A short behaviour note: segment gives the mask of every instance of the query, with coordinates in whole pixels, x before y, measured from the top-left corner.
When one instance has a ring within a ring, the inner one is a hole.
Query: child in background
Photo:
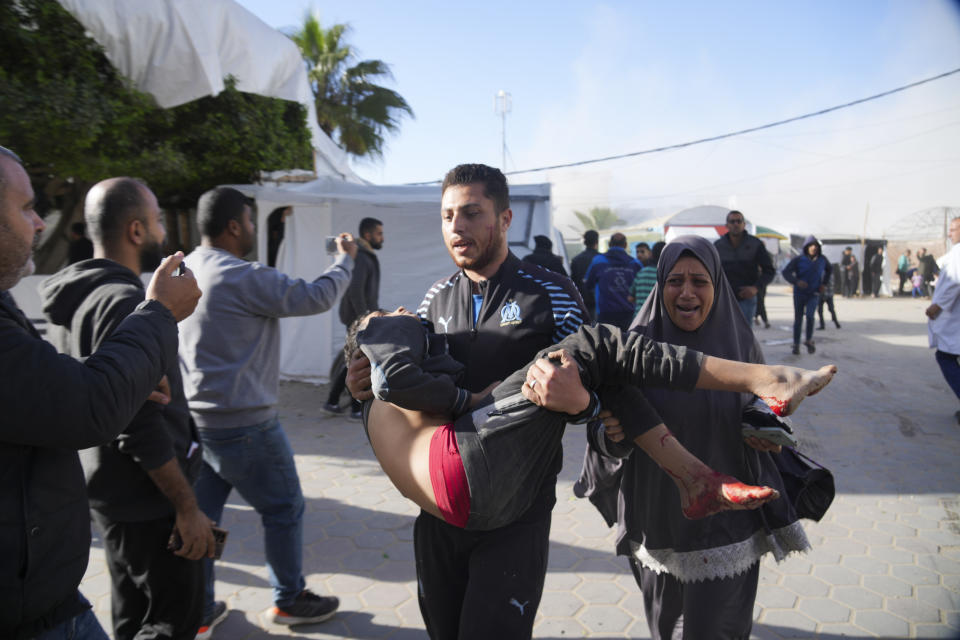
[[[923,283],[924,285],[923,277],[919,270],[914,270],[911,277],[912,291],[912,298],[923,297]]]

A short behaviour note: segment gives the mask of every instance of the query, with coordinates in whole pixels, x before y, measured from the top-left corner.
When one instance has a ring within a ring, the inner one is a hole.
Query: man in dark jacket
[[[522,258],[523,262],[539,265],[549,270],[566,276],[567,273],[563,265],[563,261],[561,257],[552,253],[552,241],[547,236],[541,235],[534,236],[535,248],[533,252]]]
[[[611,324],[625,330],[629,327],[634,315],[634,304],[629,300],[631,287],[636,275],[643,266],[626,252],[627,240],[623,233],[613,233],[610,238],[608,251],[595,257],[585,278],[585,287],[595,289],[596,301],[596,322]]]
[[[918,252],[918,265],[923,281],[923,291],[925,296],[928,297],[932,296],[931,286],[935,276],[939,274],[940,270],[933,256],[927,252],[926,248],[921,248]]]
[[[442,188],[441,217],[444,243],[459,271],[429,288],[417,312],[431,330],[446,334],[451,356],[464,365],[463,387],[476,394],[526,364],[538,352],[579,329],[585,315],[581,300],[570,279],[538,268],[534,275],[508,250],[507,235],[512,218],[506,179],[500,171],[482,164],[457,165],[446,175]],[[531,507],[516,522],[490,531],[465,531],[422,511],[413,527],[420,607],[429,636],[435,640],[460,637],[529,639],[545,582],[551,515],[562,457],[558,451]],[[368,360],[353,360],[346,382],[354,396],[362,400],[371,398]]]
[[[357,251],[350,283],[340,303],[339,310],[339,318],[347,329],[359,317],[379,308],[380,267],[378,259],[374,252],[382,248],[384,241],[383,223],[378,219],[367,217],[361,220],[358,230]],[[330,415],[341,415],[340,397],[345,388],[346,365],[338,358],[338,369],[332,381],[327,401],[321,410]],[[351,419],[357,420],[361,419],[361,403],[351,398]]]
[[[591,320],[595,317],[595,310],[596,302],[594,290],[585,286],[585,277],[593,260],[599,253],[597,248],[599,239],[598,232],[594,230],[586,230],[583,235],[584,250],[575,256],[571,261],[571,278],[580,293]]]
[[[878,297],[883,281],[883,247],[877,247],[875,253],[870,257],[869,266],[871,277],[871,290],[873,297]]]
[[[727,214],[726,221],[727,232],[714,242],[722,263],[722,268],[736,296],[741,310],[748,323],[752,325],[757,308],[757,295],[760,287],[765,287],[772,281],[776,272],[769,254],[761,240],[746,231],[744,215],[739,211],[733,210]]]
[[[806,339],[804,343],[809,353],[815,353],[815,345],[813,338],[814,315],[818,305],[819,295],[823,293],[827,282],[831,278],[832,267],[828,260],[821,254],[821,245],[814,236],[810,234],[804,243],[801,254],[793,258],[783,269],[782,274],[787,281],[795,286],[793,292],[795,317],[794,322],[792,354],[798,355],[803,318],[806,317]]]
[[[107,638],[78,588],[87,565],[90,541],[90,522],[83,474],[76,450],[109,442],[127,425],[161,379],[163,372],[177,363],[177,321],[191,314],[201,294],[192,275],[173,277],[183,255],[165,258],[147,288],[146,299],[83,364],[61,355],[36,332],[7,291],[32,272],[31,247],[45,226],[33,210],[34,194],[28,177],[16,155],[0,146],[0,359],[3,363],[0,400],[5,412],[0,425],[0,467],[4,470],[0,484],[0,542],[4,550],[0,566],[0,638],[23,640],[48,632],[98,640]]]
[[[201,624],[203,597],[203,565],[198,559],[213,555],[214,545],[210,521],[199,508],[192,487],[200,467],[199,439],[189,413],[177,361],[164,372],[171,388],[168,405],[148,401],[115,441],[80,452],[93,518],[101,531],[113,587],[111,605],[115,640],[132,640],[136,637],[192,640]],[[156,197],[142,182],[128,178],[113,178],[94,185],[85,198],[85,217],[94,241],[95,258],[73,264],[44,281],[40,292],[49,325],[48,339],[62,352],[79,359],[90,356],[144,299],[144,288],[138,273],[155,270],[161,259],[165,234]],[[183,547],[171,553],[166,544],[175,527],[181,538]]]

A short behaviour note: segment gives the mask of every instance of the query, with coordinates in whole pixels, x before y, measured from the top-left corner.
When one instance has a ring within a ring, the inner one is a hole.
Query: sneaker
[[[357,422],[362,421],[363,417],[362,410],[351,411],[349,416],[349,420]]]
[[[329,402],[324,404],[321,408],[321,410],[324,414],[332,416],[339,416],[343,414],[343,408],[336,404],[330,403]]]
[[[318,596],[305,588],[296,598],[292,604],[282,609],[278,606],[274,606],[270,614],[270,619],[274,624],[287,625],[305,624],[322,622],[333,617],[339,606],[339,601],[337,597],[330,597]]]
[[[793,344],[792,347],[792,354],[795,355],[799,355],[800,351],[799,346],[798,344]]]
[[[813,340],[808,340],[810,341],[805,341],[804,344],[806,347],[809,354],[813,354],[816,350],[815,345]]]
[[[213,611],[209,619],[205,619],[199,628],[195,638],[199,640],[207,639],[211,637],[214,627],[224,620],[227,615],[228,611],[225,601],[214,601]]]

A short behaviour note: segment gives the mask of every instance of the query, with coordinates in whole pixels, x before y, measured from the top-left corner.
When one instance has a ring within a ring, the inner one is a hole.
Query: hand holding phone
[[[327,254],[332,255],[338,253],[338,242],[337,244],[338,236],[327,236],[325,240],[325,249]]]
[[[215,549],[213,559],[217,560],[221,558],[225,545],[228,534],[228,530],[223,529],[214,525],[211,528],[215,543]],[[184,544],[178,530],[175,525],[172,531],[167,544],[167,550],[174,552],[180,550]]]

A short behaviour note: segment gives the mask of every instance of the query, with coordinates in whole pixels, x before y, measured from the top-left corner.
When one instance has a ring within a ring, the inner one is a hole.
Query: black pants
[[[757,300],[757,310],[756,315],[761,318],[765,326],[769,326],[767,311],[765,307],[765,296],[767,287],[764,285],[758,287]]]
[[[825,325],[824,320],[824,304],[826,303],[828,310],[832,317],[833,322],[839,327],[839,323],[835,308],[834,298],[833,294],[829,296],[821,295],[818,305],[818,313],[820,326],[822,329]]]
[[[332,376],[330,388],[327,401],[330,404],[339,405],[340,398],[346,387],[346,381],[347,369],[346,365],[342,363],[343,357],[340,358],[341,363],[337,368],[336,373]],[[361,410],[361,403],[351,397],[351,409],[354,413]]]
[[[635,578],[643,593],[645,612],[653,640],[749,640],[752,627],[753,607],[756,596],[759,576],[759,561],[743,574],[729,578],[683,583],[668,573],[659,574],[639,564],[635,559],[631,558],[630,563]]]
[[[502,528],[488,531],[469,531],[452,526],[422,511],[415,521],[414,538],[419,606],[431,640],[523,640],[531,637],[535,616],[542,595],[547,567],[551,518],[549,512],[532,522],[515,522]]]
[[[114,638],[118,640],[152,640],[156,639],[193,640],[201,623],[203,604],[203,563],[176,556],[166,548],[174,523],[173,516],[142,522],[115,522],[93,510],[92,516],[102,534],[106,559],[112,582],[111,601]]]

